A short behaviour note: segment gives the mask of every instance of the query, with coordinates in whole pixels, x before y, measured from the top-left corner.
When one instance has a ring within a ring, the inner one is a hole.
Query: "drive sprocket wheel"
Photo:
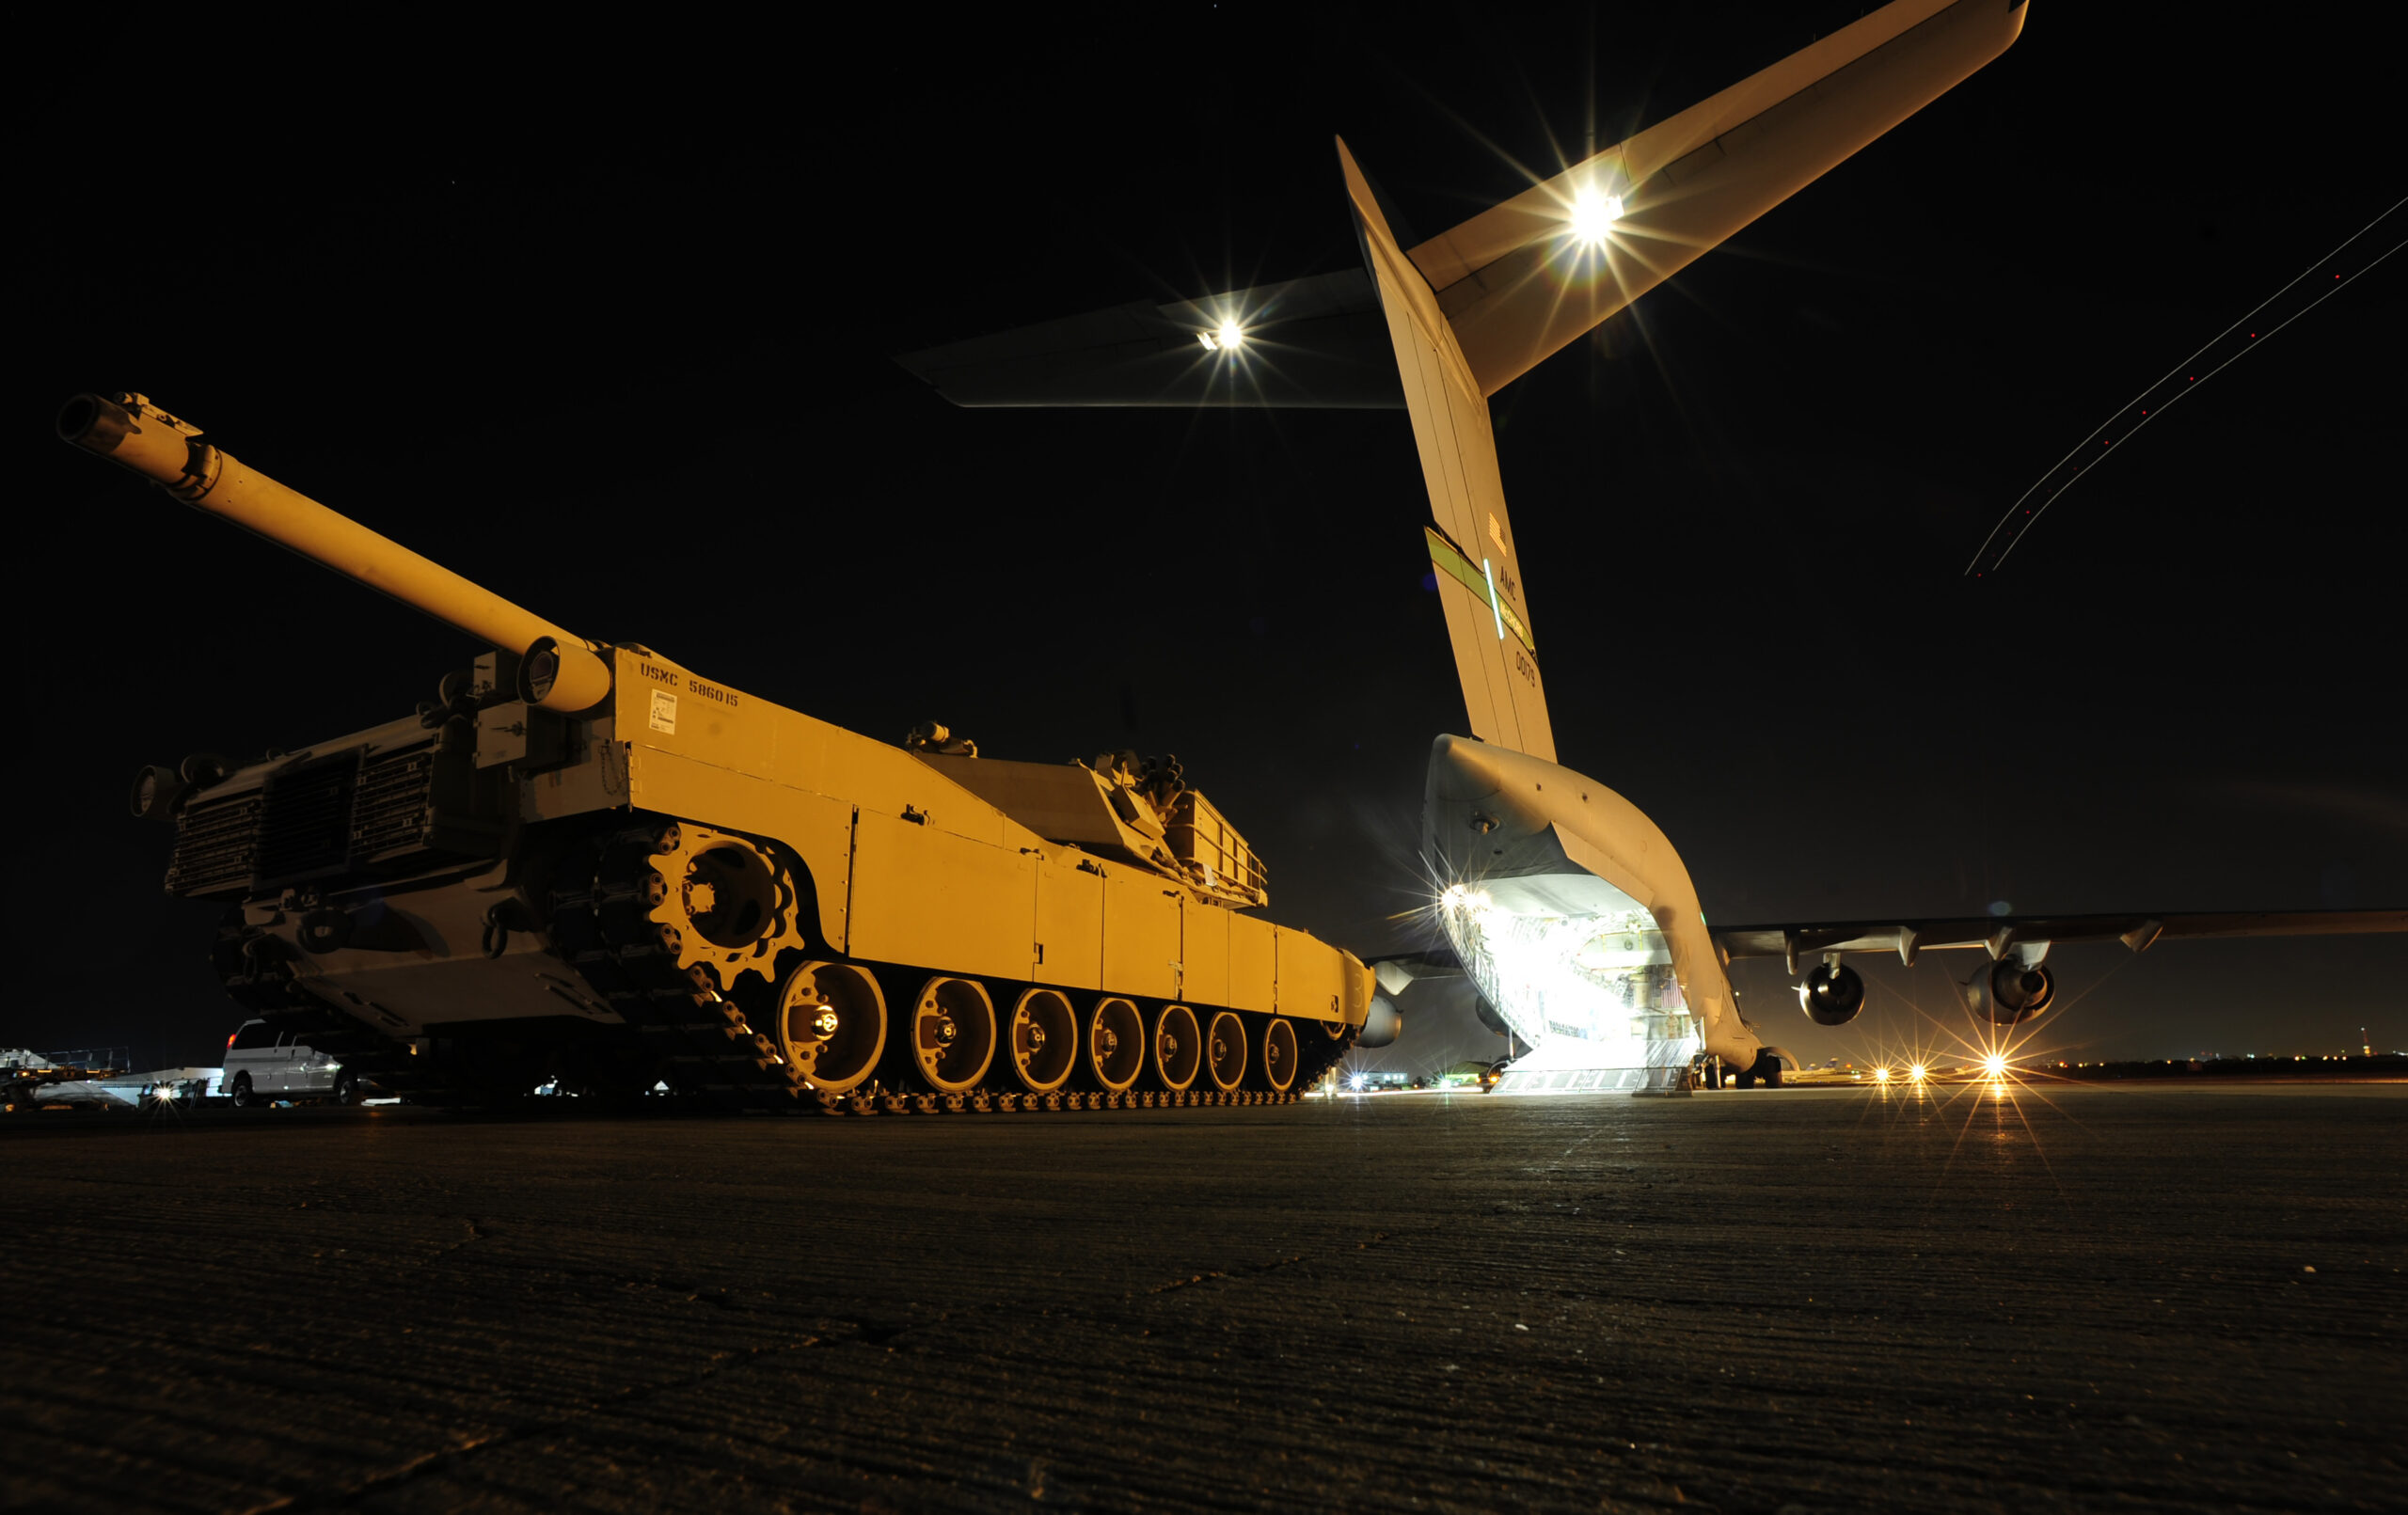
[[[648,860],[651,872],[642,881],[648,920],[656,924],[661,947],[675,955],[676,969],[692,976],[698,968],[714,975],[721,990],[733,990],[745,973],[756,973],[774,986],[778,955],[783,949],[806,945],[792,871],[772,853],[748,838],[681,821],[665,827]]]

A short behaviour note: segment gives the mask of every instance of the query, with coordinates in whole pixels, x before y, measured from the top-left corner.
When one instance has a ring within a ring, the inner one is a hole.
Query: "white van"
[[[335,1058],[311,1049],[296,1033],[277,1031],[262,1019],[246,1021],[229,1039],[218,1088],[240,1107],[249,1108],[274,1102],[331,1096],[340,1103],[356,1104],[363,1093],[357,1076],[345,1072]]]

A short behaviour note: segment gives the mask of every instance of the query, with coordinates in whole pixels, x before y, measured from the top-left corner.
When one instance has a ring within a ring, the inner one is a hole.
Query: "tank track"
[[[672,1087],[722,1109],[828,1114],[988,1113],[1291,1103],[1344,1054],[1354,1037],[1298,1036],[1304,1065],[1289,1091],[1249,1090],[1068,1090],[1040,1095],[987,1087],[949,1095],[889,1087],[874,1081],[842,1096],[813,1089],[752,1020],[775,1014],[775,986],[805,955],[789,947],[768,977],[739,976],[737,987],[724,990],[706,966],[679,971],[675,944],[649,916],[656,878],[649,860],[677,848],[676,820],[642,818],[594,836],[565,858],[554,873],[548,912],[553,946],[598,996],[641,1035]]]

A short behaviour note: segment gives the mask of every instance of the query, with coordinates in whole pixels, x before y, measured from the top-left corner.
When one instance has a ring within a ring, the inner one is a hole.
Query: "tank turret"
[[[646,647],[584,639],[249,467],[141,395],[81,395],[61,407],[58,434],[206,510],[460,629],[493,649],[393,723],[244,764],[206,753],[136,775],[133,809],[176,827],[168,891],[226,904],[213,961],[238,1002],[339,1057],[365,1083],[429,1099],[511,1097],[540,1086],[628,1096],[661,1084],[728,1105],[864,1113],[1112,1108],[1291,1099],[1352,1044],[1371,1007],[1372,975],[1354,955],[1247,912],[1265,902],[1260,861],[1169,760],[1044,765],[992,759],[931,725],[900,746],[878,742],[698,675]]]

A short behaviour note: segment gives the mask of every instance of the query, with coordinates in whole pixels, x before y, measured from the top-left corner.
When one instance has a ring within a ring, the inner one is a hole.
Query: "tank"
[[[433,1102],[510,1098],[542,1087],[624,1098],[668,1087],[730,1108],[895,1113],[1251,1104],[1292,1100],[1342,1055],[1367,1019],[1375,981],[1355,955],[1252,913],[1269,902],[1260,860],[1173,761],[1109,751],[1069,765],[999,760],[932,721],[898,744],[875,740],[714,681],[649,648],[579,638],[245,466],[141,395],[82,395],[61,407],[59,435],[216,514],[459,628],[493,650],[438,679],[435,696],[390,723],[245,763],[201,753],[135,775],[133,812],[175,828],[166,890],[226,905],[210,953],[230,997],[393,1094]]]

